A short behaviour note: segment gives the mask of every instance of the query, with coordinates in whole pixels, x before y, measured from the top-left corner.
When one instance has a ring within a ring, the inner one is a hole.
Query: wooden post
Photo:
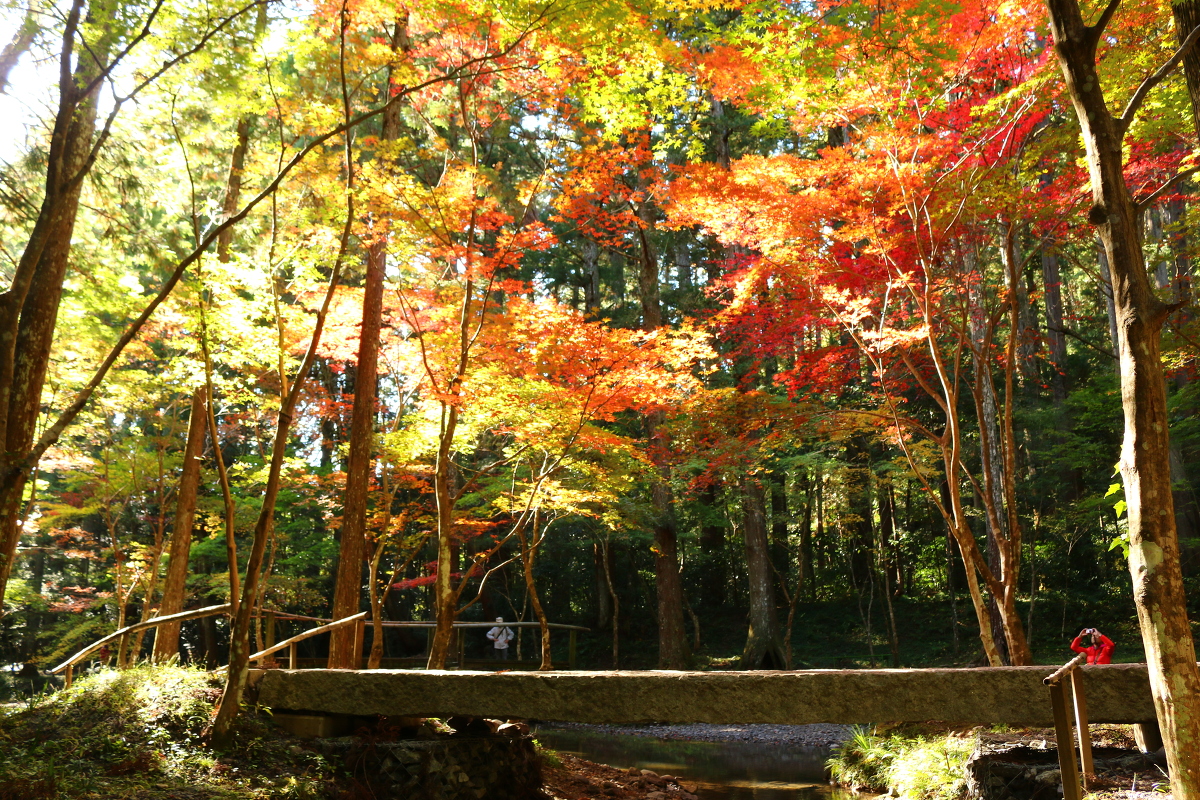
[[[1082,785],[1085,790],[1090,788],[1090,784],[1094,776],[1094,767],[1089,727],[1088,722],[1086,700],[1083,684],[1082,670],[1078,668],[1072,671],[1071,675],[1076,727],[1078,732],[1078,742],[1082,775]]]
[[[365,619],[360,619],[355,624],[353,651],[353,658],[351,659],[352,669],[357,670],[362,670],[364,642],[365,644]]]
[[[117,665],[117,669],[123,669],[128,666],[130,659],[130,655],[128,652],[129,633],[127,632],[120,637],[119,642]]]
[[[69,665],[66,669],[65,674],[65,688],[69,689],[71,687],[73,678],[73,665]]]
[[[1081,800],[1081,794],[1078,771],[1074,753],[1074,739],[1067,710],[1065,684],[1061,681],[1057,681],[1049,685],[1055,723],[1056,735],[1063,790],[1063,800]]]
[[[298,653],[298,643],[292,643],[289,647],[289,662],[288,667],[290,670],[294,670],[298,669],[297,657]]]
[[[274,610],[265,612],[267,621],[266,628],[266,649],[273,647],[276,642],[276,616]]]
[[[568,664],[569,669],[574,670],[576,666],[577,640],[577,631],[572,628],[569,632],[569,641]]]

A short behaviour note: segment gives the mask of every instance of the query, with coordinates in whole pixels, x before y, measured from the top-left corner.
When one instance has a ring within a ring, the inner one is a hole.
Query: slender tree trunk
[[[517,526],[517,533],[521,554],[523,573],[527,595],[539,622],[540,640],[540,670],[553,670],[550,642],[550,631],[547,618],[536,587],[533,572],[534,563],[539,543],[539,527],[536,511],[531,531],[523,524]]]
[[[607,557],[607,549],[601,541],[593,542],[594,589],[596,602],[596,618],[595,622],[597,630],[604,630],[612,623],[612,605],[611,596],[607,588],[607,577],[611,566],[604,562]]]
[[[619,669],[619,617],[620,608],[619,599],[613,582],[612,573],[611,546],[607,532],[602,545],[603,550],[604,576],[608,592],[611,598],[612,606],[612,669]]]
[[[346,197],[346,218],[340,234],[338,250],[334,259],[328,287],[314,323],[312,336],[295,378],[281,400],[261,508],[255,527],[240,599],[237,604],[230,633],[230,654],[225,687],[216,708],[209,733],[214,745],[223,746],[229,743],[232,724],[239,711],[248,678],[252,616],[258,593],[266,547],[273,533],[275,508],[280,488],[291,426],[304,383],[314,364],[326,320],[339,284],[355,215],[354,200],[354,175],[355,161],[351,135],[347,132],[344,138],[344,162]],[[343,4],[340,19],[343,48],[349,20],[349,10]],[[349,101],[343,72],[343,119],[347,124],[350,119]],[[211,403],[209,421],[213,426],[214,450],[218,447]],[[282,388],[286,385],[286,376],[281,374]]]
[[[1172,498],[1165,384],[1160,355],[1161,328],[1170,309],[1156,297],[1148,280],[1139,236],[1137,206],[1124,179],[1122,142],[1129,119],[1114,117],[1107,106],[1096,68],[1096,53],[1106,20],[1085,26],[1077,0],[1047,0],[1057,57],[1082,130],[1094,203],[1088,215],[1103,244],[1111,271],[1125,428],[1120,465],[1127,503],[1130,571],[1158,720],[1165,744],[1172,792],[1176,800],[1200,799],[1200,677],[1186,606]]]
[[[186,443],[184,451],[168,558],[167,569],[159,615],[166,616],[182,611],[185,597],[188,566],[207,424],[206,389],[201,385],[193,393]],[[153,659],[157,662],[164,662],[179,654],[180,623],[166,623],[156,628]]]
[[[891,485],[880,483],[877,488],[880,523],[880,533],[878,569],[883,578],[883,592],[888,615],[888,623],[889,645],[892,657],[892,666],[896,668],[900,667],[899,640],[893,603],[892,564],[892,544],[895,538],[895,526],[894,497]]]

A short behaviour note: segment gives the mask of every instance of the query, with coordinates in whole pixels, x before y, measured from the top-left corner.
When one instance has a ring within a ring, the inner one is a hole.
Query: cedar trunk
[[[1114,118],[1106,104],[1096,69],[1096,51],[1105,19],[1096,26],[1085,26],[1077,0],[1047,0],[1056,53],[1082,130],[1094,203],[1087,217],[1096,227],[1111,272],[1125,431],[1120,465],[1128,508],[1129,564],[1154,701],[1165,744],[1173,794],[1177,800],[1200,799],[1200,678],[1186,608],[1173,506],[1165,384],[1160,355],[1161,329],[1169,309],[1155,296],[1150,285],[1141,247],[1138,209],[1123,175],[1122,139],[1129,120]]]
[[[361,329],[352,413],[343,518],[332,618],[336,620],[359,613],[363,564],[369,551],[367,539],[367,503],[372,463],[372,448],[377,388],[377,369],[384,283],[385,244],[381,241],[373,244],[367,253]],[[331,631],[328,669],[354,669],[359,655],[354,652],[356,629],[348,625]]]
[[[773,578],[769,552],[765,507],[765,489],[759,481],[750,477],[743,477],[741,488],[743,511],[743,535],[747,565],[750,605],[748,636],[741,662],[741,669],[782,669],[786,667],[786,660],[780,640],[780,634],[774,601]]]
[[[381,329],[387,246],[386,238],[382,234],[368,249],[365,264],[364,295],[352,414],[342,530],[332,618],[337,620],[359,612],[363,564],[370,549],[367,540],[367,503],[372,465],[372,448],[377,394],[379,341]],[[355,630],[348,625],[331,631],[328,668],[353,668],[360,654],[354,653]],[[396,141],[400,132],[399,107],[393,105],[384,112],[381,136],[383,142]],[[393,53],[407,47],[407,19],[393,25],[391,48]],[[387,85],[390,93],[395,88],[393,71],[389,69]],[[382,644],[378,630],[374,641]]]

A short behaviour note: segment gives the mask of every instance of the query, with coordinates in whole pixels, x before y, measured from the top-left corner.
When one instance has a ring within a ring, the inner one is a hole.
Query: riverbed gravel
[[[600,732],[615,735],[628,735],[649,737],[658,739],[715,742],[758,743],[783,744],[800,747],[831,747],[849,737],[852,729],[850,725],[830,724],[784,725],[768,724],[673,724],[603,725],[576,723],[551,723],[544,727]]]

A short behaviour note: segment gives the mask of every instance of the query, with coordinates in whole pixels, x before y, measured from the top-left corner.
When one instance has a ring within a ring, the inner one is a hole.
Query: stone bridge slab
[[[1052,726],[1049,690],[1041,683],[1054,666],[994,668],[776,671],[730,672],[638,671],[502,672],[398,670],[257,670],[251,679],[258,691],[258,702],[273,709],[337,714],[447,717],[456,715],[592,723],[858,723],[939,721],[951,723]],[[1141,723],[1155,720],[1146,668],[1143,663],[1083,667],[1089,721],[1100,723]]]

